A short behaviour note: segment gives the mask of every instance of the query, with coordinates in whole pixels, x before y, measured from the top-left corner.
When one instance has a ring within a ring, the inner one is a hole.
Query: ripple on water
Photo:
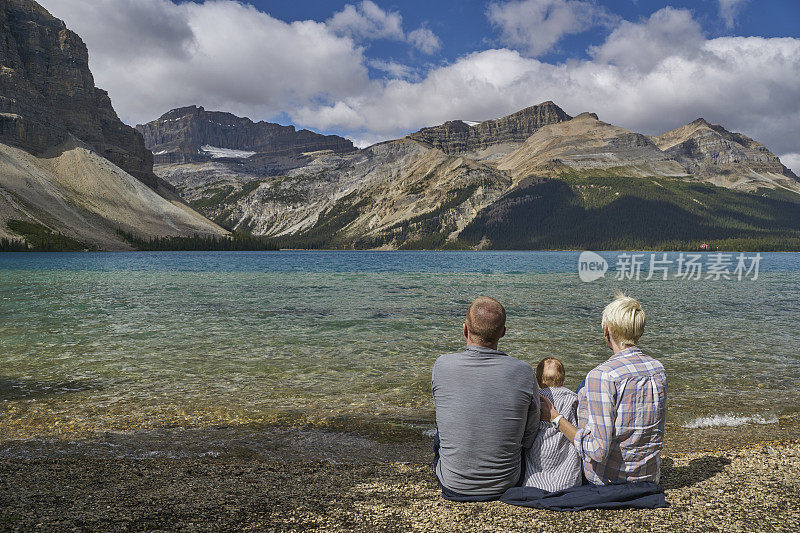
[[[670,387],[670,424],[699,432],[705,428],[700,420],[733,414],[748,427],[761,420],[795,423],[800,402],[800,362],[793,328],[800,299],[800,254],[787,254],[756,282],[602,281],[582,284],[574,273],[574,253],[309,253],[293,254],[43,254],[0,258],[0,369],[0,430],[4,436],[170,427],[200,427],[328,418],[333,414],[368,419],[379,416],[400,420],[434,421],[429,387],[431,365],[439,354],[462,349],[461,326],[468,303],[478,294],[491,294],[507,305],[508,331],[502,349],[531,363],[553,354],[565,362],[568,386],[574,387],[590,369],[608,357],[599,326],[600,312],[616,288],[626,290],[643,301],[649,320],[642,347],[666,364]]]

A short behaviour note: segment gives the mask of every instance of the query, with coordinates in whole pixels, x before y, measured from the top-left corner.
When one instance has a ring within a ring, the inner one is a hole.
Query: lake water
[[[665,364],[669,382],[669,429],[690,431],[710,425],[795,426],[800,412],[800,322],[800,253],[762,253],[757,279],[675,279],[615,279],[616,252],[602,253],[613,268],[603,278],[584,284],[577,275],[577,252],[407,252],[286,251],[268,252],[0,253],[0,436],[2,440],[85,435],[113,431],[176,427],[196,428],[261,424],[315,424],[324,427],[395,428],[417,435],[433,427],[434,413],[430,393],[430,370],[437,355],[462,349],[461,326],[467,306],[476,295],[493,295],[508,308],[508,332],[500,348],[533,364],[545,356],[558,356],[566,365],[568,386],[574,387],[590,369],[612,355],[602,342],[600,311],[619,288],[640,299],[647,314],[647,328],[639,346]]]

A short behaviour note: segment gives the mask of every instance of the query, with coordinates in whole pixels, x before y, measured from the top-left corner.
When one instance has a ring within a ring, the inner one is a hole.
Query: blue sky
[[[591,0],[401,1],[365,0],[341,1],[203,0],[184,2],[173,0],[39,0],[86,41],[97,86],[107,89],[121,118],[131,124],[152,120],[172,108],[195,104],[248,117],[349,136],[362,146],[452,119],[481,120],[500,116],[551,99],[572,115],[591,110],[606,121],[645,134],[658,134],[702,117],[759,140],[800,172],[800,0],[597,1]]]
[[[405,25],[415,28],[425,23],[441,40],[442,49],[432,57],[412,53],[400,43],[382,40],[371,43],[367,55],[379,58],[390,58],[423,67],[429,61],[450,61],[473,51],[502,45],[497,28],[493,27],[486,15],[488,1],[426,0],[374,1],[386,11],[401,13]],[[625,20],[641,20],[666,6],[692,10],[709,38],[728,35],[774,37],[800,37],[800,0],[750,0],[738,3],[732,28],[720,15],[720,3],[716,0],[673,1],[643,0],[616,0],[597,3]],[[249,4],[282,20],[291,21],[310,19],[324,21],[347,4],[358,2],[250,0]],[[592,31],[566,36],[558,45],[558,49],[539,58],[548,61],[561,61],[571,58],[586,58],[588,46],[599,44],[609,32],[610,28],[593,28]]]

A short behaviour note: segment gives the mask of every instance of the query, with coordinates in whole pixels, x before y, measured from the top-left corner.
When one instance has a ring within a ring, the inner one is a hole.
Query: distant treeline
[[[313,226],[296,235],[275,237],[255,236],[246,231],[233,232],[230,236],[145,237],[118,229],[116,233],[137,250],[172,251],[251,251],[287,249],[366,249],[384,247],[407,249],[473,249],[477,246],[500,250],[695,250],[756,251],[800,251],[800,196],[789,191],[762,189],[748,193],[726,189],[703,183],[672,179],[570,175],[550,180],[527,180],[479,213],[460,233],[456,241],[448,238],[456,230],[450,211],[468,198],[474,190],[468,188],[451,191],[436,208],[370,236],[355,237],[348,233],[347,227],[361,215],[373,208],[366,199],[353,194],[341,199],[321,214]],[[13,220],[6,223],[10,230],[24,237],[27,242],[6,239],[0,240],[0,251],[64,251],[89,250],[93,247],[34,223]]]
[[[274,251],[280,248],[268,237],[237,233],[233,233],[229,236],[189,236],[185,237],[167,236],[159,236],[148,238],[144,238],[120,229],[116,233],[137,249],[143,251]]]
[[[31,250],[27,243],[22,241],[2,238],[0,241],[0,252],[12,252],[31,251]]]
[[[279,249],[279,244],[266,237],[235,232],[228,236],[190,236],[186,237],[160,236],[146,238],[117,228],[116,233],[137,250],[148,251],[271,251]],[[82,242],[51,230],[41,224],[18,220],[10,220],[5,224],[9,230],[25,238],[25,240],[0,238],[0,252],[51,251],[84,251],[97,250],[95,246]]]
[[[564,179],[520,185],[487,209],[482,210],[460,233],[459,240],[472,247],[487,239],[492,249],[673,250],[800,251],[800,195],[762,189],[752,193],[734,191],[701,183],[658,178],[587,177],[571,176]]]
[[[93,246],[51,230],[43,225],[26,221],[12,219],[7,221],[6,225],[9,230],[24,237],[26,241],[7,239],[0,239],[0,251],[74,251],[93,250]]]

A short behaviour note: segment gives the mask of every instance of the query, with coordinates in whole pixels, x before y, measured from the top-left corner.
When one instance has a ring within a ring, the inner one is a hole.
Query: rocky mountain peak
[[[162,115],[158,120],[171,120],[194,116],[198,115],[206,111],[202,106],[191,105],[191,106],[182,107],[170,110]]]
[[[754,187],[763,181],[774,187],[775,179],[779,181],[785,178],[798,182],[798,177],[762,144],[740,133],[729,131],[720,125],[710,123],[701,117],[690,123],[653,138],[658,147],[685,167],[688,172],[726,186],[747,186],[747,182],[751,180]],[[734,183],[727,183],[734,178]]]
[[[152,154],[145,148],[142,136],[119,120],[106,91],[96,88],[88,64],[88,52],[83,40],[33,0],[3,0],[0,4],[0,120],[0,141],[22,148],[34,154],[45,152],[64,143],[71,134],[86,143],[107,159],[153,188],[158,188],[159,181],[152,172]]]
[[[572,118],[550,100],[540,104],[531,106],[501,118],[488,120],[470,125],[462,121],[449,121],[437,126],[424,128],[406,137],[439,149],[448,154],[460,154],[482,150],[494,145],[506,143],[522,143],[540,128],[546,125],[566,121]]]
[[[686,175],[681,166],[659,150],[649,138],[641,134],[600,121],[594,113],[584,112],[570,120],[544,126],[532,135],[515,151],[498,160],[497,168],[508,172],[517,179],[533,176],[540,177],[556,177],[565,172],[593,170],[603,170],[606,174],[613,173],[626,176]]]
[[[254,157],[258,159],[271,158],[295,159],[305,153],[329,150],[335,153],[348,153],[356,150],[351,141],[337,135],[324,135],[306,130],[296,130],[294,126],[263,122],[255,122],[245,117],[239,117],[231,113],[205,110],[202,106],[192,105],[171,110],[155,120],[135,127],[144,137],[146,146],[154,152],[157,164],[166,164],[205,161],[218,158],[233,158]]]

